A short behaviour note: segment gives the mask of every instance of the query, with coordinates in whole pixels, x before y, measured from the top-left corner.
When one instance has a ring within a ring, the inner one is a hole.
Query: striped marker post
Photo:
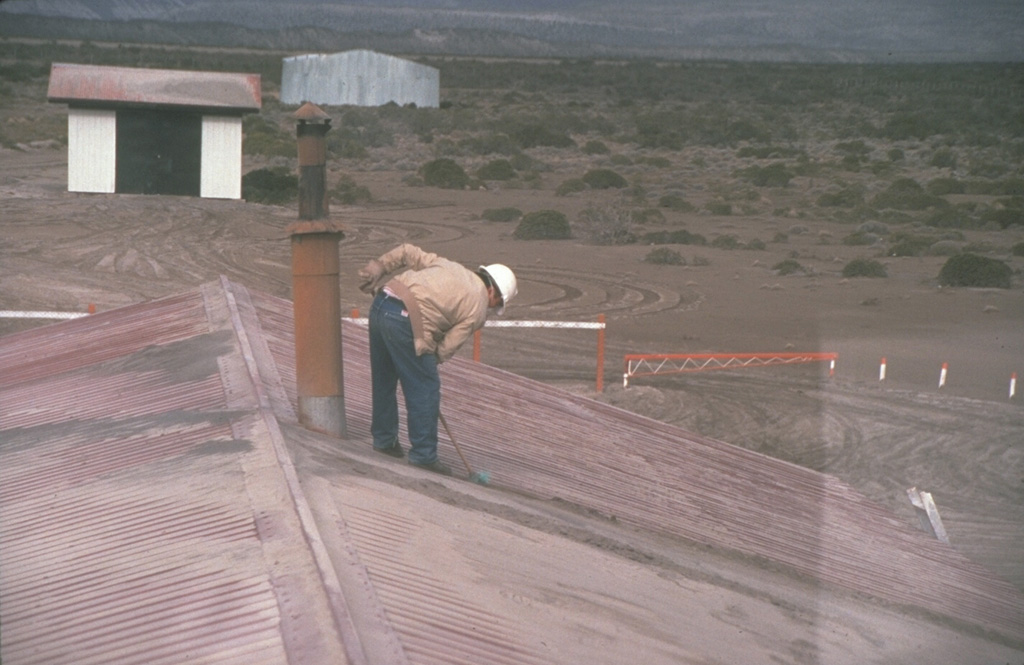
[[[946,382],[948,371],[948,363],[943,362],[941,369],[939,381],[938,388],[944,387]]]
[[[1011,375],[1009,387],[1009,399],[1011,399],[1015,396],[1016,390],[1017,373],[1013,372]]]
[[[886,376],[886,358],[882,357],[881,359],[879,373],[879,381],[884,381]]]

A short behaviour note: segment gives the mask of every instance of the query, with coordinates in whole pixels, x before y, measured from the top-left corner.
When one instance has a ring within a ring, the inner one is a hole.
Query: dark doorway
[[[157,110],[130,110],[117,112],[116,135],[116,193],[162,194],[200,196],[201,144],[202,122],[201,115]]]

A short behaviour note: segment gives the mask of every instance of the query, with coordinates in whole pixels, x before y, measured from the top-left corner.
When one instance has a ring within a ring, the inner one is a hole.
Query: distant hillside
[[[126,42],[141,41],[175,44],[264,48],[306,52],[362,47],[401,53],[521,57],[635,57],[823,62],[960,61],[1024,61],[1024,16],[1018,0],[975,0],[969,4],[953,0],[863,0],[840,5],[819,0],[741,0],[724,4],[715,0],[635,0],[629,3],[579,0],[555,3],[538,0],[419,0],[413,8],[388,0],[346,3],[249,0],[6,0],[0,4],[0,35]]]

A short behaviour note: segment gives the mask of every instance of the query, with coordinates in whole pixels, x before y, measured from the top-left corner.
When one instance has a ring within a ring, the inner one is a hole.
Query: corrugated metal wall
[[[336,105],[378,106],[393,102],[402,105],[413,103],[418,107],[439,107],[440,74],[438,69],[399,58],[362,49],[334,54],[312,54],[292,57],[283,59],[281,98],[283,103],[297,104],[309,101],[317,104]]]
[[[202,143],[200,196],[204,198],[218,198],[237,199],[241,197],[242,119],[238,117],[224,116],[203,116],[202,121]]]
[[[68,123],[68,191],[79,192],[112,193],[115,191],[116,173],[116,111],[73,108],[69,110]]]

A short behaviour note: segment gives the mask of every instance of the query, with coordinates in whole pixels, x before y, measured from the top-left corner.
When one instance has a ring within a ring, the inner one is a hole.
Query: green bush
[[[942,196],[950,194],[963,194],[966,190],[966,186],[960,181],[954,178],[937,178],[928,182],[926,186],[926,191],[935,196]]]
[[[742,169],[737,172],[738,177],[760,187],[786,187],[794,176],[793,172],[788,169],[784,163],[780,162],[776,162],[764,167],[757,166],[757,165]]]
[[[355,181],[348,175],[343,175],[337,184],[330,191],[330,195],[331,199],[347,205],[353,205],[365,203],[372,200],[372,195],[367,187],[357,185]]]
[[[583,150],[584,153],[590,155],[609,154],[610,150],[606,144],[598,140],[590,140],[584,145]]]
[[[614,171],[607,169],[595,169],[586,172],[582,178],[583,182],[593,189],[625,188],[628,184],[624,177]]]
[[[577,178],[573,178],[563,182],[556,188],[555,193],[558,196],[565,196],[569,194],[587,190],[587,184],[581,179]]]
[[[892,244],[889,253],[891,256],[900,257],[921,256],[933,242],[931,238],[916,236],[904,233],[893,234],[890,240]]]
[[[680,253],[669,248],[662,247],[652,250],[645,256],[644,261],[647,263],[663,265],[686,265],[685,260]]]
[[[793,274],[798,272],[803,273],[807,272],[806,268],[794,259],[786,259],[774,265],[772,269],[782,276]]]
[[[982,213],[981,218],[982,222],[994,222],[1004,229],[1016,225],[1024,225],[1024,209],[1006,208],[992,208]]]
[[[741,246],[737,236],[730,234],[726,234],[714,238],[711,242],[711,246],[721,249],[737,249]]]
[[[836,207],[851,208],[861,204],[864,200],[864,192],[862,187],[856,186],[849,186],[835,192],[827,192],[818,197],[817,204],[822,207]]]
[[[949,258],[941,269],[938,278],[939,283],[944,286],[969,287],[1010,288],[1012,272],[1010,266],[1001,261],[969,253],[965,253]]]
[[[485,221],[500,222],[507,222],[514,221],[522,217],[523,213],[520,209],[513,207],[505,207],[501,208],[489,209],[484,210],[481,216]]]
[[[576,144],[566,133],[552,130],[542,124],[529,122],[529,123],[514,123],[508,133],[510,138],[521,148],[525,149],[542,146],[561,148],[571,147]]]
[[[673,194],[669,194],[661,197],[658,202],[659,207],[666,208],[676,211],[685,212],[692,212],[696,208],[681,196]]]
[[[449,189],[461,189],[468,185],[470,179],[463,168],[454,161],[448,158],[440,158],[425,164],[419,169],[419,173],[426,185]]]
[[[732,207],[730,203],[722,201],[711,201],[706,204],[706,208],[712,215],[721,216],[728,216],[732,215]]]
[[[1012,246],[1011,250],[1011,254],[1015,256],[1024,256],[1024,242],[1019,242]]]
[[[245,174],[242,179],[242,198],[249,202],[267,204],[282,204],[296,202],[298,195],[298,177],[288,167],[274,167],[254,170]]]
[[[516,177],[516,171],[508,159],[498,159],[490,162],[478,169],[476,176],[482,180],[490,180],[501,181],[510,180]]]
[[[563,213],[553,210],[543,210],[526,214],[522,219],[513,233],[513,237],[523,240],[566,239],[571,238],[571,228],[568,220]]]
[[[885,266],[881,263],[875,260],[867,259],[854,259],[845,265],[842,271],[842,275],[846,278],[859,277],[883,278],[888,276]]]
[[[879,208],[890,208],[898,210],[923,210],[930,207],[936,207],[947,205],[944,200],[928,193],[919,183],[909,178],[900,178],[891,183],[888,188],[875,196],[872,204]]]

